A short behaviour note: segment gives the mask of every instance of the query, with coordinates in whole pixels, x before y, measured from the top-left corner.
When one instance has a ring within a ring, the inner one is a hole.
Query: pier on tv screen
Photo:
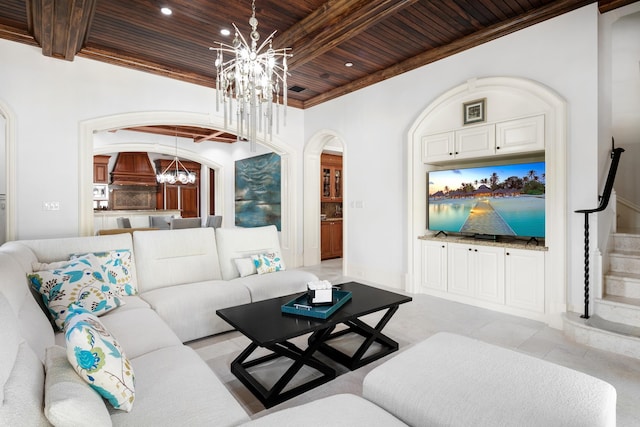
[[[545,234],[545,163],[541,162],[525,163],[432,171],[428,172],[428,209],[427,220],[429,230],[470,234],[543,238]]]

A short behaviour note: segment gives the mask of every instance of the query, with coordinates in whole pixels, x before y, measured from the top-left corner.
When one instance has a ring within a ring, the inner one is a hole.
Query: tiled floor
[[[413,295],[413,303],[404,304],[387,326],[385,332],[399,342],[401,351],[439,331],[448,331],[472,337],[534,356],[598,377],[612,384],[617,390],[617,426],[640,426],[640,360],[630,358],[577,344],[566,338],[560,330],[550,328],[542,323],[424,295]],[[194,342],[190,344],[212,368],[250,413],[259,416],[267,412],[313,400],[328,395],[342,392],[359,393],[363,377],[376,363],[345,374],[326,384],[267,411],[243,387],[228,370],[229,363],[249,342],[237,331]],[[342,259],[328,261],[309,269],[323,279],[338,283],[348,280],[342,276]]]

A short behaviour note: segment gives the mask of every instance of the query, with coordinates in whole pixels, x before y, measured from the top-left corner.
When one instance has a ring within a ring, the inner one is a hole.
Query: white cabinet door
[[[475,296],[480,299],[504,305],[505,299],[505,249],[501,247],[478,246],[473,248],[473,255],[472,270],[475,292]]]
[[[474,296],[473,284],[471,280],[472,274],[471,269],[471,259],[473,252],[471,245],[461,244],[456,244],[450,243],[448,246],[448,291],[451,293],[468,296]]]
[[[426,288],[447,292],[447,243],[432,241],[422,241],[422,286]]]
[[[446,161],[454,159],[454,131],[425,136],[422,139],[422,158],[424,163],[430,163]]]
[[[544,313],[544,282],[545,284],[544,271],[545,253],[540,251],[535,251],[516,249],[506,249],[505,263],[506,279],[506,305],[536,312]]]
[[[470,128],[455,131],[455,147],[454,156],[456,159],[479,158],[495,155],[495,125],[491,125],[477,126]]]
[[[501,122],[496,124],[496,154],[508,154],[532,152],[544,150],[545,146],[544,133],[544,115],[540,115],[526,118]]]

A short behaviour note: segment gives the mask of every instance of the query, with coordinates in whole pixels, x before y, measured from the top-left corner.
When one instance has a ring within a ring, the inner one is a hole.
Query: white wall
[[[0,69],[0,100],[11,108],[16,117],[17,199],[17,239],[78,235],[79,202],[78,195],[80,185],[78,167],[79,122],[126,113],[168,111],[207,114],[220,121],[221,113],[215,113],[214,90],[199,86],[78,57],[72,62],[44,57],[40,49],[0,39],[0,56],[3,60]],[[280,133],[273,136],[289,147],[294,157],[300,156],[303,139],[301,110],[288,108],[288,126],[280,126]],[[60,211],[44,211],[41,204],[45,201],[56,201],[60,203]],[[297,217],[302,210],[301,201],[296,200],[292,215]],[[211,149],[204,143],[195,150],[205,153]],[[293,179],[301,181],[302,173],[299,167]],[[302,221],[295,218],[293,223],[295,227]],[[233,192],[227,195],[233,201]],[[230,156],[240,157],[237,153]]]
[[[569,182],[568,212],[587,207],[597,200],[597,160],[598,72],[597,5],[593,4],[478,47],[305,111],[305,134],[307,139],[322,129],[329,129],[339,134],[348,148],[349,160],[344,181],[349,199],[344,204],[348,211],[347,238],[349,243],[347,272],[393,286],[402,287],[406,266],[406,173],[404,169],[407,130],[426,106],[442,93],[474,77],[515,76],[538,81],[560,94],[568,102],[568,128],[567,167]],[[579,305],[582,293],[579,289],[582,283],[582,224],[580,215],[569,213],[569,303]],[[355,201],[363,201],[363,209],[351,208]]]
[[[612,125],[616,146],[624,148],[626,152],[622,155],[618,177],[623,179],[618,179],[615,186],[617,195],[640,207],[640,140],[640,3],[631,5],[636,12],[622,17],[615,21],[611,27],[612,57]]]

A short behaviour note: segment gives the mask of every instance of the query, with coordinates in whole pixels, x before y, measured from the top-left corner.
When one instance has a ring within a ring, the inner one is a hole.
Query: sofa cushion
[[[235,279],[230,281],[231,285],[236,286],[243,285],[249,290],[251,297],[251,301],[254,302],[277,297],[307,291],[307,283],[318,280],[317,276],[309,272],[301,270],[285,270],[273,273],[260,275],[253,275]]]
[[[98,259],[102,268],[105,273],[106,279],[117,291],[120,296],[131,295],[135,295],[138,293],[137,284],[133,282],[133,278],[132,274],[134,270],[132,258],[132,252],[128,249],[113,249],[115,250],[96,252],[91,253]],[[72,254],[71,259],[87,255],[85,254]]]
[[[25,268],[35,257],[27,247],[20,246],[24,250],[16,251],[7,251],[4,245],[0,251],[0,292],[5,296],[6,300],[18,319],[18,327],[20,336],[26,340],[41,361],[44,361],[44,353],[46,348],[53,345],[54,339],[53,329],[45,313],[38,304],[27,281]],[[19,252],[28,252],[23,255]],[[37,300],[41,300],[39,294]],[[17,260],[22,259],[22,263]]]
[[[135,396],[134,374],[130,363],[123,350],[95,315],[74,304],[69,309],[69,313],[65,326],[65,335],[67,347],[67,356],[71,364],[80,376],[84,380],[107,400],[115,408],[128,412],[132,409]]]
[[[192,228],[190,229],[146,231],[137,231],[133,233],[138,275],[138,288],[141,293],[173,285],[221,279],[217,250],[214,231],[212,228]]]
[[[308,427],[364,427],[379,426],[390,427],[407,425],[390,414],[372,403],[358,396],[351,394],[339,394],[327,397],[302,405],[281,410],[256,419],[241,426],[244,427],[297,427],[301,426]]]
[[[25,425],[32,426],[49,425],[42,411],[44,390],[44,372],[43,365],[29,345],[19,336],[18,319],[6,298],[0,292],[0,425],[17,426]]]
[[[45,368],[46,372],[45,385],[44,411],[48,420],[56,427],[73,427],[89,424],[93,426],[107,427],[112,425],[110,417],[102,397],[81,378],[69,363],[65,349],[59,346],[52,346],[46,350]]]
[[[128,306],[123,306],[100,317],[100,320],[110,333],[126,351],[127,356],[131,359],[164,347],[179,345],[181,342],[179,338],[151,307],[146,308],[128,309]]]
[[[64,266],[50,270],[37,271],[28,275],[29,282],[42,296],[44,302],[51,314],[57,327],[62,329],[67,313],[68,307],[72,304],[77,304],[97,315],[107,312],[119,306],[122,302],[105,279],[106,276],[99,264],[96,257],[92,255],[87,255],[70,261]]]
[[[252,259],[256,268],[257,273],[260,274],[273,273],[273,272],[285,270],[285,266],[280,253],[278,252],[272,252],[270,253],[263,253],[251,256]]]
[[[114,425],[131,426],[199,426],[228,426],[237,425],[249,419],[246,413],[232,395],[194,350],[182,345],[157,350],[131,360],[136,376],[136,403],[131,412],[127,413],[109,408]]]
[[[216,239],[218,248],[220,268],[223,280],[229,280],[240,277],[237,267],[234,260],[238,258],[244,258],[263,253],[281,253],[281,250],[277,228],[273,226],[249,228],[219,228],[215,230]]]
[[[250,275],[257,274],[257,270],[253,260],[251,257],[247,257],[243,258],[238,258],[234,259],[240,277],[245,277]]]
[[[182,342],[188,341],[231,330],[233,328],[215,313],[217,309],[243,304],[251,302],[249,290],[243,286],[238,286],[225,281],[216,280],[178,285],[142,293],[141,295],[178,336]]]
[[[580,372],[520,353],[473,339],[449,333],[438,333],[392,358],[369,372],[363,381],[363,396],[410,425],[485,426],[614,426],[616,421],[616,391],[610,384]]]

